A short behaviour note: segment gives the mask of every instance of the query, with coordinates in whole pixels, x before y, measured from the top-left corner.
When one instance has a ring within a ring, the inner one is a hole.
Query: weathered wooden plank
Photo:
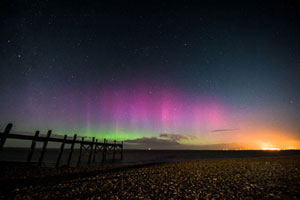
[[[122,146],[121,147],[121,160],[123,160],[123,140],[121,143]]]
[[[42,163],[46,149],[48,142],[49,137],[50,139],[51,133],[53,131],[49,130],[47,134],[46,140],[44,142],[41,154],[39,159],[38,166],[41,166],[42,164]]]
[[[58,156],[56,164],[56,168],[58,168],[60,163],[61,157],[62,156],[65,144],[65,141],[67,137],[67,135],[64,135],[64,140],[61,145],[60,151]]]
[[[74,146],[77,136],[77,134],[74,134],[73,140],[72,141],[69,155],[67,165],[69,168],[71,161],[73,152]]]
[[[82,151],[84,146],[83,141],[84,143],[84,137],[82,137],[82,143],[80,145],[80,149],[79,156],[77,164],[77,166],[79,166],[81,161]]]
[[[29,140],[35,140],[37,142],[45,142],[43,141],[48,140],[48,142],[63,142],[64,140],[65,139],[59,138],[53,138],[53,137],[46,139],[48,138],[44,136],[40,136],[37,138],[33,137],[35,136],[29,135],[21,135],[10,133],[6,138],[14,139]],[[75,144],[79,144],[83,142],[79,140],[67,139],[65,141],[65,144],[70,144],[74,143]],[[92,144],[92,141],[84,141],[83,144],[88,145]],[[100,145],[104,145],[104,143],[99,142],[97,143],[94,144]],[[3,133],[1,133],[0,136],[1,139],[4,138],[3,135]],[[123,145],[119,144],[116,144],[116,146],[120,147]],[[106,143],[106,145],[112,146],[114,144],[110,144]]]
[[[106,159],[106,149],[107,151],[106,143],[106,139],[104,139],[104,142],[102,150],[102,161],[103,163]]]
[[[116,148],[116,140],[114,140],[113,153],[113,160],[115,160]]]
[[[36,143],[36,141],[34,140],[38,138],[40,132],[38,131],[36,131],[34,137],[35,139],[33,139],[32,142],[31,146],[30,151],[27,158],[27,163],[30,163],[35,149]]]
[[[95,137],[93,137],[92,140],[92,144],[90,146],[90,152],[88,160],[88,165],[90,165],[92,156],[93,150],[95,139]]]
[[[95,162],[96,156],[98,150],[97,147],[98,149],[97,143],[98,145],[98,139],[96,139],[94,150],[93,158],[92,162]]]

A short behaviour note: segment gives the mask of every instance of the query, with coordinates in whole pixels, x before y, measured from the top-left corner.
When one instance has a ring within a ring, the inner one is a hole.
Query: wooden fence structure
[[[29,135],[25,135],[10,133],[13,125],[10,122],[5,128],[4,132],[0,133],[0,152],[2,151],[6,141],[9,137],[10,139],[31,140],[32,142],[31,147],[29,153],[27,157],[27,163],[30,164],[35,148],[37,142],[42,142],[43,144],[40,156],[39,157],[37,165],[42,166],[43,161],[47,146],[48,142],[56,142],[61,144],[59,152],[56,163],[56,167],[59,167],[62,155],[64,150],[65,144],[71,144],[70,150],[67,162],[67,166],[69,167],[71,163],[74,146],[76,144],[80,144],[79,155],[77,163],[77,167],[80,165],[83,153],[88,153],[88,165],[95,162],[97,154],[102,153],[102,162],[106,161],[106,156],[108,152],[112,152],[113,158],[111,159],[116,160],[116,153],[120,152],[120,159],[123,160],[123,142],[117,143],[115,139],[113,143],[109,143],[105,138],[103,142],[99,142],[94,136],[91,141],[85,141],[83,136],[81,140],[77,140],[77,134],[73,135],[73,139],[68,139],[66,134],[63,138],[50,137],[52,132],[51,130],[48,131],[46,136],[39,136],[40,131],[36,131],[34,136]]]

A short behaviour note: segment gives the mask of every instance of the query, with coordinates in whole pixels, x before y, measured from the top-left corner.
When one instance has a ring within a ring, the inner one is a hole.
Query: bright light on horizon
[[[262,150],[276,151],[282,150],[280,148],[276,148],[272,147],[274,148],[270,148],[264,147],[266,148],[262,148]]]
[[[261,147],[262,151],[263,150],[278,151],[282,149],[273,146],[272,144],[268,143],[264,143]]]

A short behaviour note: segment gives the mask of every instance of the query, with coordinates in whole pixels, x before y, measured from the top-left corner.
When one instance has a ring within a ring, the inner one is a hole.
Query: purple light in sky
[[[100,106],[98,114],[100,115],[101,123],[119,128],[123,128],[139,130],[143,130],[143,129],[163,132],[190,131],[194,131],[206,129],[212,129],[221,128],[227,123],[224,119],[224,110],[220,104],[211,98],[197,98],[196,100],[191,98],[185,94],[177,92],[171,89],[157,89],[153,90],[148,87],[142,86],[138,86],[138,87],[130,89],[124,87],[114,88],[108,87],[103,89],[99,97]]]
[[[47,96],[38,96],[27,102],[27,108],[30,119],[25,119],[25,124],[38,124],[54,126],[64,130],[64,127],[74,127],[74,129],[87,130],[107,130],[123,130],[139,132],[146,132],[156,134],[164,132],[171,133],[199,134],[213,130],[231,127],[230,123],[234,124],[231,120],[235,113],[231,109],[229,113],[224,105],[214,98],[206,96],[202,96],[180,91],[173,88],[157,86],[148,83],[146,84],[127,85],[129,84],[105,86],[101,88],[81,88],[77,90],[57,90],[52,93],[48,91]],[[55,100],[50,96],[56,95]],[[26,96],[34,96],[30,94]]]

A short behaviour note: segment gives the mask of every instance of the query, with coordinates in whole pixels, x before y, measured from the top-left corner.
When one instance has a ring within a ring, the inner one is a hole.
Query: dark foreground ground
[[[300,175],[299,171],[300,163],[300,156],[288,156],[284,157],[264,158],[246,158],[219,160],[209,160],[182,162],[177,162],[153,165],[149,164],[141,166],[129,166],[120,168],[116,167],[69,168],[57,170],[56,169],[19,167],[18,169],[12,167],[8,168],[2,167],[2,174],[7,174],[1,177],[1,198],[5,199],[9,198],[20,199],[299,199],[300,195]]]

